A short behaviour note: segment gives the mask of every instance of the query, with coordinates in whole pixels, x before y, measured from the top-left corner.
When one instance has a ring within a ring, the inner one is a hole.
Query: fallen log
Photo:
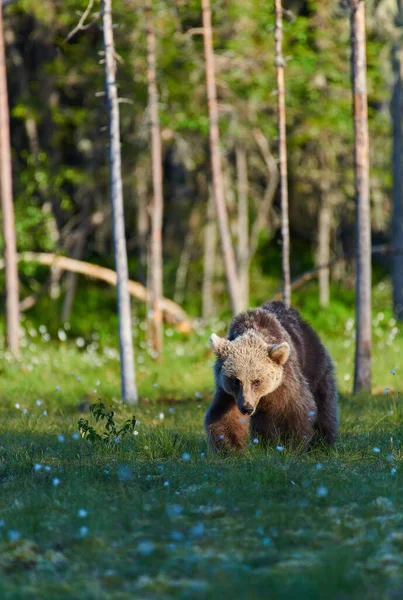
[[[55,266],[62,270],[77,273],[91,278],[100,280],[112,285],[116,286],[117,277],[116,272],[111,269],[90,263],[51,253],[45,253],[25,252],[18,255],[18,262],[33,262],[47,266]],[[179,329],[183,332],[189,331],[193,328],[191,320],[182,308],[170,299],[163,298],[161,302],[161,306],[167,321],[174,324],[177,324]],[[128,286],[130,295],[144,303],[147,299],[147,289],[140,283],[129,279]],[[4,262],[0,259],[0,269],[4,269]],[[26,308],[33,306],[32,302],[26,302]]]

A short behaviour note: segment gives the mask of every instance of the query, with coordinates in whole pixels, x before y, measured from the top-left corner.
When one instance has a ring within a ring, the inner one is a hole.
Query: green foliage
[[[96,429],[90,425],[88,419],[81,418],[78,422],[78,427],[81,437],[91,442],[95,442],[118,443],[129,435],[133,434],[136,424],[136,420],[134,416],[126,420],[121,428],[117,426],[114,419],[115,413],[114,411],[107,412],[104,404],[101,401],[90,405],[89,409],[96,422],[103,421],[104,429],[103,433],[98,433]]]

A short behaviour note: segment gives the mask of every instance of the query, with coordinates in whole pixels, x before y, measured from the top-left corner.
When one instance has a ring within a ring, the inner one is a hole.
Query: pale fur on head
[[[279,344],[268,344],[263,337],[251,329],[231,342],[214,334],[210,338],[210,344],[216,356],[223,361],[220,371],[220,383],[225,391],[234,397],[241,412],[251,415],[256,409],[260,399],[271,393],[281,384],[283,375],[283,366],[290,356],[290,346],[286,341]]]

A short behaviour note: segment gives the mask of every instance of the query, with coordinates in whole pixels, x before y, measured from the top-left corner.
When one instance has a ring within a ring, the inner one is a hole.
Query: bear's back
[[[262,309],[275,316],[288,333],[292,339],[298,355],[300,365],[304,375],[314,388],[316,382],[320,380],[325,372],[333,368],[332,362],[318,335],[314,330],[307,322],[303,320],[298,311],[293,308],[288,308],[281,302],[271,302],[263,305]]]

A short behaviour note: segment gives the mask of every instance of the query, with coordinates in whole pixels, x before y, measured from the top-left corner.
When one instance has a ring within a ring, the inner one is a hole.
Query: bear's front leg
[[[233,448],[243,449],[246,445],[249,432],[249,418],[241,414],[237,407],[234,398],[226,393],[221,388],[217,388],[214,396],[205,417],[204,423],[208,441],[210,446],[213,450]]]

